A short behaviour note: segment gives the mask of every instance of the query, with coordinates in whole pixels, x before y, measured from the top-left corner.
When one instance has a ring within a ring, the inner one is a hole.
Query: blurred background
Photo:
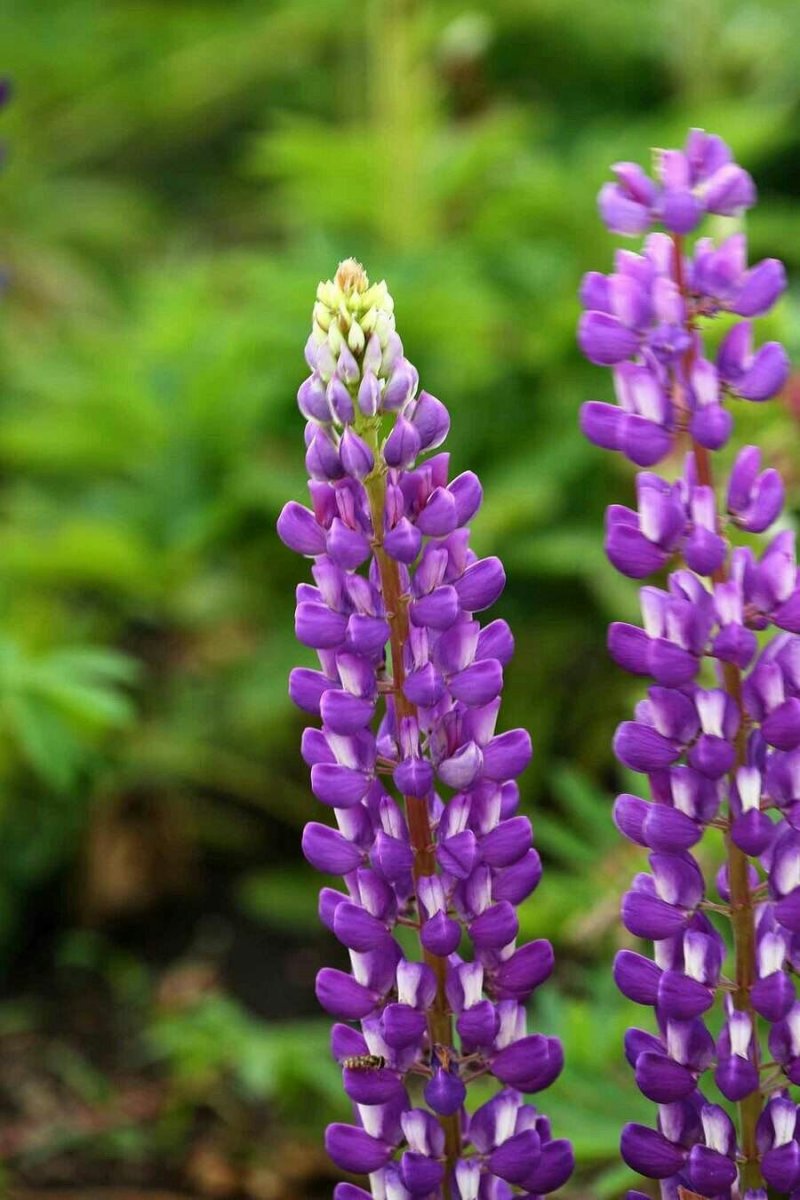
[[[477,469],[487,490],[474,545],[505,560],[510,584],[495,611],[512,622],[519,650],[507,680],[503,723],[531,728],[537,752],[523,789],[547,872],[523,916],[524,934],[554,939],[559,971],[536,1008],[536,1026],[565,1038],[568,1067],[546,1102],[558,1130],[575,1137],[580,1168],[569,1194],[612,1200],[630,1181],[616,1154],[620,1124],[649,1114],[620,1058],[620,1034],[633,1018],[609,983],[619,897],[638,861],[611,826],[610,799],[625,783],[610,760],[609,737],[639,689],[606,660],[606,622],[637,615],[636,590],[616,578],[602,555],[603,505],[632,495],[632,470],[582,442],[575,421],[581,399],[609,397],[609,379],[580,361],[573,343],[581,272],[609,268],[613,244],[596,219],[595,195],[612,161],[681,142],[690,124],[722,133],[757,179],[763,203],[748,220],[753,256],[780,255],[800,280],[800,9],[793,0],[605,0],[283,0],[4,0],[0,23],[13,96],[0,118],[7,159],[0,186],[5,293],[0,317],[0,1189],[15,1197],[149,1194],[270,1200],[329,1197],[333,1176],[320,1148],[322,1124],[347,1112],[312,989],[316,970],[340,952],[316,922],[316,880],[299,858],[300,828],[318,813],[297,748],[303,722],[286,700],[287,670],[311,658],[292,641],[293,586],[307,568],[278,544],[273,523],[286,498],[303,496],[302,423],[295,404],[315,287],[350,253],[390,284],[407,353],[451,411],[453,470]],[[800,384],[777,403],[740,414],[739,437],[758,437],[800,503]],[[797,298],[786,298],[761,334],[784,338],[798,359]]]

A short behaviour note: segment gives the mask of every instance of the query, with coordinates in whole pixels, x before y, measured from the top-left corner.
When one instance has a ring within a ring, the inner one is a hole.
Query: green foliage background
[[[42,889],[57,888],[63,928],[75,924],[88,832],[99,808],[141,791],[187,818],[198,872],[211,854],[226,860],[241,905],[272,926],[302,939],[315,927],[313,884],[295,855],[300,827],[315,812],[297,750],[301,722],[286,701],[285,675],[302,654],[292,642],[293,585],[304,568],[277,543],[273,522],[285,499],[304,494],[300,419],[294,402],[315,285],[351,253],[391,285],[405,347],[429,389],[451,407],[453,467],[481,473],[487,500],[474,529],[477,550],[503,556],[510,584],[497,611],[513,622],[519,651],[508,677],[504,722],[532,729],[537,752],[523,791],[550,868],[523,924],[557,942],[560,975],[539,1020],[567,1037],[570,1066],[549,1107],[572,1130],[598,1195],[612,1195],[624,1182],[614,1162],[617,1126],[642,1109],[619,1059],[619,1035],[628,1018],[607,981],[618,896],[636,862],[610,828],[610,796],[620,783],[610,760],[609,735],[636,692],[605,659],[604,625],[636,611],[635,590],[614,577],[602,554],[602,507],[631,493],[632,472],[580,441],[575,418],[581,399],[608,395],[608,379],[580,361],[573,343],[581,272],[609,267],[613,244],[596,219],[595,196],[611,161],[679,142],[690,124],[721,132],[757,178],[763,203],[748,221],[753,256],[781,255],[795,279],[800,271],[800,10],[793,0],[612,0],[600,5],[567,0],[175,0],[171,1],[5,0],[0,21],[15,96],[1,118],[8,159],[0,188],[1,257],[7,272],[0,350],[0,966],[16,964]],[[741,413],[741,435],[758,438],[795,486],[800,470],[799,427],[786,404]],[[181,1074],[192,1029],[156,1028],[156,1043]],[[797,298],[788,297],[768,326],[798,355]],[[244,1060],[261,1037],[235,1009]],[[286,1091],[286,1065],[247,1085]],[[256,830],[261,866],[241,855]]]

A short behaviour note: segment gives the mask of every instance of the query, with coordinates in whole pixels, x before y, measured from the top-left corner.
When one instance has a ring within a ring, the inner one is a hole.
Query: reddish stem
[[[409,639],[408,596],[403,593],[398,563],[386,553],[383,547],[386,471],[379,455],[377,429],[369,430],[376,466],[365,482],[369,502],[374,534],[373,546],[379,571],[386,618],[389,624],[395,716],[398,727],[404,718],[417,718],[417,708],[404,694],[404,648]],[[434,841],[429,819],[427,799],[406,795],[404,802],[413,856],[413,871],[415,882],[421,877],[437,873]],[[435,975],[437,983],[436,997],[427,1014],[430,1048],[439,1045],[450,1047],[453,1041],[451,1012],[446,993],[446,960],[421,947],[422,956]],[[461,1152],[460,1118],[457,1114],[437,1117],[445,1135],[446,1174],[443,1185],[444,1200],[450,1200],[449,1176]],[[417,912],[422,922],[421,907],[417,898]]]
[[[759,1067],[759,1050],[756,1015],[751,1005],[750,990],[756,979],[754,901],[748,877],[748,858],[732,841],[730,834],[732,818],[728,811],[725,833],[731,906],[730,916],[734,942],[736,988],[733,994],[733,1003],[738,1010],[747,1012],[752,1022],[755,1065]],[[763,1107],[763,1095],[758,1089],[739,1103],[741,1146],[744,1159],[742,1174],[743,1190],[764,1188],[756,1139],[756,1126]],[[737,769],[746,763],[748,717],[743,698],[741,670],[733,663],[723,663],[722,670],[724,687],[736,704],[739,714],[739,727],[736,740],[736,760],[730,777],[732,782]],[[713,489],[713,476],[709,451],[691,438],[691,446],[694,456],[699,484]],[[673,237],[674,253],[674,278],[687,306],[689,299],[685,280],[682,238],[676,233]],[[682,363],[687,380],[695,358],[692,322],[687,321],[687,331],[693,339]],[[680,382],[673,378],[674,391],[677,403],[688,418],[687,407]],[[714,583],[724,582],[729,578],[726,562],[711,577]]]

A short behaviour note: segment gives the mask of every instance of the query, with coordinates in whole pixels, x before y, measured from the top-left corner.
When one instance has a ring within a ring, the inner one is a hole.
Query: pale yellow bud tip
[[[354,258],[348,258],[340,263],[335,276],[335,282],[345,295],[365,292],[369,286],[369,281],[364,267]]]

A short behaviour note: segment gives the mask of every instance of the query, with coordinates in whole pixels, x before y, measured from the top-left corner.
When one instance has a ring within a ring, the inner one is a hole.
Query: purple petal
[[[441,910],[423,924],[420,933],[420,939],[425,949],[438,956],[444,958],[453,953],[459,946],[462,934],[461,927],[457,921],[446,916]]]
[[[348,948],[360,952],[365,952],[378,948],[386,939],[388,935],[385,925],[360,905],[347,901],[337,905],[334,915],[333,931],[340,942]]]
[[[563,1052],[557,1039],[535,1034],[516,1041],[499,1052],[492,1062],[492,1073],[503,1082],[522,1091],[535,1092],[547,1087],[559,1074],[563,1065]]]
[[[794,933],[800,933],[800,887],[796,887],[778,901],[775,905],[773,911],[778,922],[787,929]]]
[[[393,529],[384,535],[383,546],[387,554],[396,560],[405,564],[413,563],[419,553],[422,542],[422,532],[405,517],[401,517]]]
[[[684,1163],[686,1153],[669,1141],[661,1133],[638,1124],[628,1124],[623,1129],[621,1139],[620,1148],[623,1159],[631,1169],[649,1178],[658,1179],[665,1179],[679,1171]]]
[[[436,850],[437,860],[442,870],[458,879],[465,879],[469,877],[478,859],[479,849],[474,833],[470,830],[465,830],[460,833],[438,842]]]
[[[639,340],[635,332],[627,328],[615,317],[607,313],[592,311],[583,314],[580,320],[578,330],[578,341],[583,354],[595,365],[610,366],[629,358],[637,353]]]
[[[783,387],[788,377],[790,368],[789,359],[783,346],[776,342],[768,342],[761,346],[750,365],[736,383],[736,391],[743,397],[752,401],[764,401],[777,394]]]
[[[386,1165],[392,1154],[392,1146],[368,1134],[365,1130],[358,1127],[342,1124],[330,1124],[326,1130],[325,1137],[325,1146],[330,1157],[340,1169],[358,1174],[365,1174],[373,1172]]]
[[[601,188],[598,198],[598,206],[601,218],[611,232],[632,235],[638,235],[647,231],[651,223],[651,219],[648,207],[625,194],[618,184],[607,183]]]
[[[679,190],[668,190],[664,193],[661,203],[661,218],[665,227],[671,231],[680,234],[685,234],[694,230],[702,218],[703,212],[701,205],[688,188]]]
[[[295,633],[301,643],[315,649],[330,649],[343,644],[347,631],[347,617],[328,608],[325,604],[314,601],[303,601],[297,605],[295,616]]]
[[[483,773],[486,778],[500,782],[515,778],[523,772],[530,762],[533,753],[530,736],[525,729],[515,729],[492,738],[483,749]]]
[[[790,697],[777,707],[762,721],[761,728],[762,735],[769,745],[775,746],[779,750],[790,751],[800,746],[800,701],[795,697]]]
[[[641,1005],[654,1006],[657,1000],[659,983],[662,973],[660,968],[648,958],[630,950],[620,950],[614,959],[614,978],[618,988],[627,998]]]
[[[685,925],[685,918],[680,910],[655,896],[636,891],[628,891],[623,898],[621,912],[623,923],[631,934],[651,940],[661,940],[674,936],[682,931]]]
[[[663,804],[650,804],[644,820],[643,833],[645,844],[657,851],[676,852],[689,849],[699,841],[702,835],[702,827],[684,812]]]
[[[415,374],[409,363],[404,359],[400,358],[385,386],[381,402],[381,406],[384,411],[393,411],[401,408],[412,395],[415,385]]]
[[[657,1103],[671,1103],[688,1097],[695,1090],[696,1082],[692,1072],[662,1053],[645,1052],[637,1057],[635,1072],[637,1085],[642,1093],[649,1099]]]
[[[536,850],[532,848],[526,856],[517,863],[497,873],[494,878],[492,886],[492,893],[495,900],[506,900],[517,906],[533,892],[541,879],[542,871],[541,861]]]
[[[495,868],[508,866],[517,861],[532,847],[532,830],[529,818],[521,815],[502,822],[480,840],[481,859],[488,865]]]
[[[564,1139],[553,1139],[542,1146],[540,1159],[536,1167],[523,1181],[523,1185],[534,1196],[543,1195],[557,1190],[566,1183],[574,1170],[575,1160],[571,1143]]]
[[[508,664],[513,657],[514,649],[514,638],[508,623],[501,619],[496,619],[484,627],[479,634],[475,656],[477,659],[492,658],[497,659],[503,667]]]
[[[795,1000],[795,988],[790,978],[782,971],[777,971],[754,983],[751,989],[751,1002],[756,1012],[772,1023],[782,1020],[790,1010]]]
[[[358,982],[348,973],[332,968],[323,968],[316,977],[315,992],[320,1005],[329,1013],[344,1020],[360,1020],[367,1016],[374,1010],[379,998],[377,994]]]
[[[499,1016],[495,1007],[490,1000],[483,1000],[463,1011],[456,1021],[457,1031],[465,1044],[474,1047],[490,1045],[496,1037],[499,1025]]]
[[[320,376],[315,372],[302,383],[297,394],[297,401],[300,411],[305,418],[317,422],[326,423],[330,422],[331,415],[326,393],[326,387]]]
[[[334,518],[327,536],[326,546],[328,555],[338,565],[347,570],[354,570],[369,558],[371,552],[369,542],[365,534],[360,530],[352,529],[338,518]]]
[[[324,725],[334,733],[342,735],[354,734],[369,724],[374,714],[374,701],[359,697],[338,689],[328,689],[322,696],[320,710]]]
[[[460,791],[469,788],[480,775],[483,763],[483,757],[480,749],[475,742],[470,741],[460,748],[451,756],[438,764],[437,773],[444,783],[453,788]]]
[[[454,498],[456,505],[457,523],[459,527],[468,523],[480,508],[483,496],[483,490],[479,479],[472,471],[466,471],[455,478],[448,486],[448,490]]]
[[[374,1069],[364,1070],[345,1068],[343,1072],[343,1088],[349,1099],[356,1103],[367,1105],[376,1105],[391,1102],[404,1094],[403,1084],[395,1071],[384,1069]]]
[[[512,1184],[522,1184],[539,1161],[541,1154],[541,1140],[535,1129],[527,1129],[508,1138],[492,1152],[488,1159],[488,1165],[491,1172]]]
[[[444,1116],[449,1116],[457,1112],[462,1105],[466,1096],[466,1089],[462,1080],[452,1073],[438,1068],[426,1085],[424,1091],[425,1100],[432,1110]]]
[[[623,764],[633,770],[647,773],[668,766],[678,758],[680,751],[673,741],[665,737],[649,726],[636,722],[629,721],[621,723],[615,734],[613,744],[615,754]]]
[[[762,1155],[761,1166],[763,1175],[766,1182],[773,1188],[782,1193],[787,1193],[795,1189],[800,1181],[800,1145],[793,1140],[780,1146],[769,1149]]]
[[[731,839],[747,856],[758,857],[765,851],[772,840],[775,833],[775,827],[767,814],[756,809],[752,809],[737,816],[733,821],[731,829]]]
[[[371,856],[373,863],[379,867],[381,873],[389,882],[396,883],[410,877],[413,865],[413,854],[407,841],[389,835],[380,830],[377,835]]]
[[[490,702],[500,694],[503,684],[503,670],[499,660],[486,658],[478,661],[451,677],[449,684],[450,691],[456,699],[469,706],[481,706]]]
[[[758,1088],[759,1082],[758,1070],[752,1062],[737,1055],[732,1055],[719,1062],[714,1077],[718,1088],[727,1099],[736,1102],[748,1096]]]
[[[336,875],[345,875],[360,865],[363,856],[361,850],[335,829],[316,822],[310,822],[305,825],[302,837],[302,848],[304,856],[311,865],[321,872]]]
[[[304,711],[314,715],[319,716],[322,695],[332,686],[332,681],[322,672],[306,668],[294,668],[291,672],[289,678],[289,695],[295,705]]]
[[[624,413],[617,406],[597,401],[590,401],[583,404],[580,411],[580,428],[585,437],[591,442],[601,448],[616,451],[621,450],[624,422]]]
[[[744,169],[733,163],[727,163],[712,174],[705,184],[703,190],[703,197],[707,211],[722,215],[734,215],[741,209],[750,207],[755,203],[756,193],[752,178]]]
[[[286,546],[298,553],[309,556],[315,556],[325,552],[325,532],[318,523],[313,512],[296,502],[292,501],[284,505],[277,522],[277,532]]]
[[[443,585],[425,596],[413,601],[409,607],[411,623],[419,627],[427,626],[436,630],[447,630],[457,619],[460,611],[459,596],[455,588],[449,585]]]
[[[423,707],[431,707],[438,703],[445,691],[445,682],[430,662],[406,677],[403,684],[403,693],[413,704]]]
[[[444,1175],[444,1167],[440,1162],[425,1155],[407,1150],[400,1159],[400,1174],[406,1189],[413,1196],[426,1196],[438,1191]]]
[[[613,660],[622,668],[632,674],[643,676],[650,674],[649,664],[650,646],[651,640],[642,628],[621,622],[613,622],[608,629],[608,650]]]
[[[638,529],[629,526],[617,525],[608,531],[605,542],[605,550],[612,565],[623,574],[634,579],[642,579],[663,567],[670,557],[661,547],[649,541]]]
[[[362,480],[370,473],[374,465],[374,456],[367,443],[348,426],[345,430],[340,441],[339,454],[342,464],[346,473],[355,479]]]
[[[641,467],[649,467],[659,462],[673,449],[673,436],[666,428],[652,420],[635,413],[622,413],[620,445],[620,449],[630,461]]]
[[[746,273],[742,288],[732,309],[736,314],[745,317],[757,316],[767,312],[786,288],[786,274],[783,264],[778,259],[767,259],[760,262]]]
[[[389,466],[397,468],[406,468],[412,465],[420,451],[421,445],[420,435],[416,427],[409,421],[402,416],[398,416],[395,425],[387,439],[383,448],[384,459]]]
[[[320,801],[333,807],[346,808],[356,805],[363,799],[367,792],[370,780],[366,774],[339,764],[319,763],[311,767],[311,784],[313,793]]]
[[[438,537],[443,536],[455,529],[458,523],[457,506],[454,496],[444,487],[435,488],[417,518],[416,525],[424,535]]]
[[[661,978],[658,990],[658,1004],[659,1012],[672,1019],[679,1020],[691,1020],[700,1016],[713,1006],[714,993],[711,988],[677,970],[665,970]]]
[[[449,430],[450,422],[449,414],[444,404],[427,392],[421,391],[416,403],[411,421],[419,433],[421,449],[432,449],[438,447],[445,439]]]
[[[733,419],[730,413],[719,404],[710,404],[695,411],[692,415],[690,422],[690,431],[693,438],[706,448],[712,450],[719,450],[725,446],[731,434],[733,426]]]
[[[730,1189],[737,1178],[737,1167],[731,1159],[708,1147],[696,1144],[690,1151],[688,1162],[688,1173],[693,1187],[705,1196],[716,1196],[729,1193]]]
[[[369,658],[381,653],[389,639],[390,633],[388,624],[383,618],[373,617],[358,613],[353,613],[347,623],[347,646],[356,653]]]
[[[621,794],[615,800],[612,812],[613,819],[617,827],[624,837],[636,844],[643,846],[647,845],[644,835],[644,823],[651,805],[639,797],[631,794]]]
[[[395,767],[393,774],[394,783],[401,795],[424,798],[428,796],[433,786],[434,778],[433,768],[427,760],[416,757],[410,757],[405,759]]]
[[[469,612],[481,611],[494,603],[502,592],[505,585],[505,574],[501,561],[495,557],[489,557],[478,561],[468,567],[461,577],[456,581],[455,586],[461,606]]]
[[[519,930],[519,921],[514,907],[507,901],[500,901],[487,909],[470,923],[468,930],[469,935],[477,949],[500,949],[513,941]]]
[[[384,1008],[382,1016],[382,1031],[384,1039],[389,1046],[400,1049],[419,1042],[425,1032],[427,1025],[425,1014],[407,1004],[399,1003],[390,1003]]]
[[[495,977],[495,985],[501,998],[513,998],[524,1000],[551,975],[554,964],[554,955],[551,943],[544,939],[537,939],[521,947],[498,968]]]

